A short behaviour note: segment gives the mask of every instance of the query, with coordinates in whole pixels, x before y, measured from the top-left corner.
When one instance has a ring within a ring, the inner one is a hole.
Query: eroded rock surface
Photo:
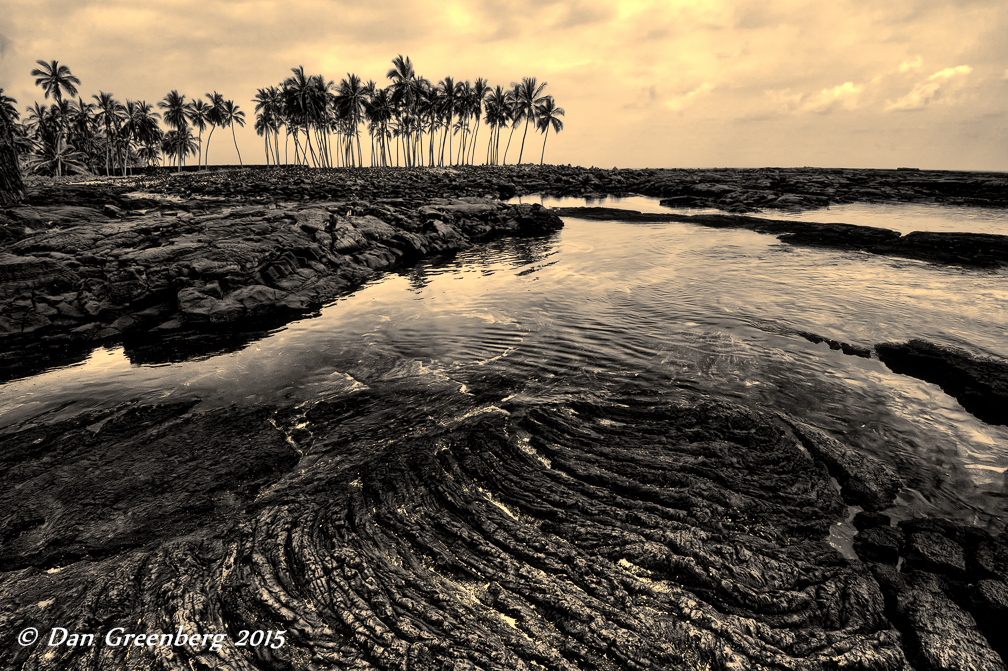
[[[203,472],[179,493],[202,493],[199,523],[165,527],[157,537],[135,533],[184,508],[185,501],[165,502],[136,483],[146,473],[184,479],[196,466],[165,441],[188,408],[133,408],[113,416],[89,416],[13,434],[3,485],[6,492],[50,482],[48,499],[37,504],[31,524],[6,521],[5,568],[0,585],[0,635],[7,641],[26,626],[105,632],[118,625],[130,631],[226,635],[220,649],[135,647],[4,647],[0,661],[6,668],[202,668],[575,669],[677,668],[908,669],[900,636],[885,615],[886,602],[875,579],[861,565],[849,563],[824,541],[829,527],[846,511],[825,467],[780,416],[721,402],[680,403],[637,397],[563,403],[527,400],[477,406],[460,396],[450,415],[431,414],[430,406],[400,389],[387,394],[364,391],[339,400],[272,412],[271,429],[261,428],[266,408],[233,409],[193,415],[189,422],[227,427],[212,453],[235,451],[235,461],[204,459]],[[55,449],[59,455],[104,454],[127,483],[94,477],[84,500],[73,507],[64,496],[66,466],[46,456]],[[239,491],[230,490],[228,467],[269,454],[274,461]],[[242,629],[285,630],[287,642],[278,648],[235,646]],[[140,495],[129,524],[122,524],[117,502],[125,491]],[[61,548],[79,543],[91,553],[57,557]]]
[[[560,218],[537,205],[505,205],[493,199],[429,199],[408,205],[400,201],[358,201],[235,207],[233,203],[156,201],[103,190],[88,192],[80,187],[66,187],[65,196],[75,204],[53,205],[58,188],[36,193],[33,201],[0,217],[15,239],[0,247],[0,377],[7,378],[27,374],[54,361],[81,356],[99,342],[140,336],[152,341],[182,329],[195,331],[288,319],[318,308],[377,272],[433,255],[450,254],[498,236],[543,236],[562,228]],[[115,203],[99,209],[96,202],[107,198]]]

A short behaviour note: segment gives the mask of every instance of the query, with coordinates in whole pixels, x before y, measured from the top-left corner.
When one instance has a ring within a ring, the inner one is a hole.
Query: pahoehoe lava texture
[[[337,402],[321,402],[306,411],[280,410],[270,419],[278,436],[293,425],[302,426],[296,466],[279,458],[258,493],[239,493],[224,506],[227,516],[207,516],[198,528],[171,528],[158,540],[129,536],[109,525],[95,543],[115,550],[102,557],[77,557],[52,569],[6,567],[0,587],[0,636],[5,642],[26,626],[104,632],[117,625],[139,632],[228,633],[221,650],[98,646],[88,649],[7,646],[0,654],[3,668],[115,669],[150,668],[304,669],[308,668],[663,669],[907,669],[900,636],[885,617],[883,595],[868,571],[843,559],[825,540],[827,530],[846,510],[823,464],[812,458],[790,424],[775,414],[722,403],[683,405],[639,397],[568,403],[515,402],[473,407],[438,418],[427,406],[366,391]],[[59,471],[37,451],[21,457],[4,475],[4,488],[21,488]],[[256,409],[206,419],[234,427],[222,440],[239,449],[263,412]],[[286,644],[278,649],[235,647],[241,629],[286,629]],[[52,538],[80,534],[80,520],[56,506],[37,514]],[[142,442],[159,432],[155,425],[136,432],[137,450],[116,455],[123,472],[150,462]],[[121,486],[96,479],[89,516],[93,522],[117,515],[104,490]],[[131,528],[154,521],[164,511],[141,505]],[[37,427],[14,435],[23,442],[43,436]],[[261,454],[283,454],[282,445],[260,444]]]

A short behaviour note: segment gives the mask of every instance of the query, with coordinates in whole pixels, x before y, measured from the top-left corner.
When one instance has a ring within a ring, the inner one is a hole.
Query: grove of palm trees
[[[542,164],[547,136],[563,129],[563,111],[545,91],[546,83],[529,76],[505,88],[478,77],[474,84],[447,76],[436,82],[419,74],[408,56],[397,55],[385,75],[387,87],[349,72],[337,83],[321,74],[307,74],[302,65],[291,69],[292,74],[279,83],[258,89],[253,98],[255,131],[263,140],[265,162],[270,165],[296,165],[321,168],[346,167],[426,167],[475,164],[506,165],[514,130],[522,128],[516,163],[522,162],[529,125],[543,134]],[[83,83],[64,63],[40,60],[30,73],[45,99],[27,108],[23,122],[15,99],[0,94],[5,151],[23,171],[56,177],[73,173],[126,174],[131,167],[166,165],[181,171],[188,159],[195,156],[197,167],[208,168],[211,142],[216,128],[229,128],[239,160],[243,165],[234,127],[246,125],[245,113],[238,104],[215,91],[193,96],[172,89],[154,106],[144,100],[118,100],[112,92],[99,91],[88,97],[78,91]],[[502,129],[509,129],[502,153]],[[481,120],[488,130],[481,137]]]

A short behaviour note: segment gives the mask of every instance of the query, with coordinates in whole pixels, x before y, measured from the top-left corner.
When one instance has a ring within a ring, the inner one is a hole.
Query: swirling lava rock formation
[[[190,407],[126,409],[130,422],[88,417],[14,433],[4,453],[7,492],[27,491],[43,480],[58,490],[66,467],[54,463],[85,441],[95,451],[107,426],[103,451],[106,474],[79,496],[83,514],[59,496],[35,504],[33,525],[3,523],[4,543],[33,548],[49,568],[11,564],[16,558],[4,552],[0,633],[6,642],[27,626],[102,633],[121,626],[125,631],[228,635],[218,651],[203,647],[8,647],[0,653],[4,668],[43,669],[318,669],[341,668],[424,669],[750,669],[908,669],[899,634],[886,619],[879,585],[861,564],[848,562],[825,541],[829,527],[847,512],[826,467],[805,445],[816,437],[780,415],[723,403],[678,403],[656,398],[626,397],[573,401],[516,399],[487,403],[453,390],[412,394],[400,389],[385,393],[368,390],[306,408],[281,408],[269,419],[276,436],[264,440],[262,407],[189,415]],[[221,427],[212,454],[234,453],[234,460],[205,458],[203,472],[172,453],[185,438],[180,421]],[[283,646],[238,647],[241,630],[286,630]],[[180,501],[168,501],[165,488],[133,482],[155,464],[158,481],[178,469]],[[162,535],[142,534],[157,518],[187,513],[189,522],[166,524]],[[88,551],[60,562],[52,550],[74,538]],[[232,471],[243,469],[241,476],[262,486],[259,491],[234,486]],[[48,455],[24,446],[58,438]],[[205,494],[192,511],[185,504],[199,490]],[[121,513],[125,495],[135,515]],[[263,468],[251,468],[241,459],[255,459]]]

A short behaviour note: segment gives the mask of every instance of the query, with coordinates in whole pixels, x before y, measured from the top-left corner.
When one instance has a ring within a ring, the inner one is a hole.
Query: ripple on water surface
[[[587,397],[597,393],[656,392],[731,398],[791,413],[894,466],[908,481],[896,515],[943,514],[982,524],[1005,516],[1008,429],[981,423],[934,385],[890,372],[879,360],[848,356],[795,335],[798,330],[861,346],[919,338],[1008,359],[1008,275],[1004,271],[972,270],[835,250],[793,247],[752,231],[711,229],[682,223],[640,225],[570,219],[560,233],[545,239],[499,241],[372,279],[359,290],[323,308],[320,313],[257,336],[233,351],[159,365],[132,365],[130,347],[99,348],[81,363],[0,386],[0,416],[5,427],[39,416],[56,417],[131,400],[202,399],[204,408],[235,403],[310,402],[390,385],[430,390],[429,411],[451,416],[451,400],[437,389],[460,389],[490,399],[515,395],[525,398]],[[633,199],[611,205],[642,209]],[[890,216],[885,206],[871,216]]]

